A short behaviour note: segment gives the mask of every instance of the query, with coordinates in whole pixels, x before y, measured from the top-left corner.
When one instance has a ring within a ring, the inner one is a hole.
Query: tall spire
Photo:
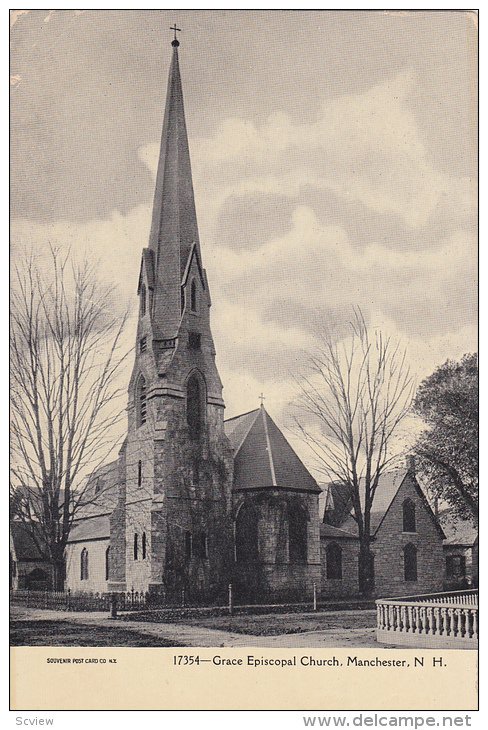
[[[175,336],[180,320],[181,281],[194,242],[199,253],[199,239],[193,189],[191,168],[178,57],[179,42],[176,38],[177,29],[175,24],[175,37],[172,43],[173,50],[168,82],[166,102],[149,241],[149,248],[153,253],[155,268],[153,319],[156,329],[166,337]]]

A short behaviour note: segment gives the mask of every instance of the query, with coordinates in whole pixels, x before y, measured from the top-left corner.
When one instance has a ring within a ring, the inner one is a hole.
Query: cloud
[[[462,199],[458,214],[464,217],[469,194],[469,181],[459,181],[437,171],[431,165],[413,113],[409,109],[408,98],[415,84],[415,72],[405,71],[361,94],[345,96],[324,100],[314,123],[294,124],[285,113],[273,114],[260,126],[251,121],[237,118],[224,120],[214,137],[193,140],[192,153],[196,184],[205,179],[205,187],[215,194],[224,190],[235,195],[244,192],[263,191],[263,181],[267,181],[269,191],[293,196],[304,185],[331,191],[346,200],[356,200],[372,212],[396,215],[407,228],[418,229],[426,224],[439,206],[443,207],[454,197]]]
[[[273,113],[262,125],[242,118],[226,119],[211,137],[190,139],[195,192],[203,254],[212,293],[212,324],[229,416],[255,407],[258,394],[264,389],[270,411],[280,418],[295,393],[294,376],[300,373],[322,327],[328,327],[342,338],[354,306],[360,306],[369,322],[386,329],[406,345],[413,368],[422,378],[449,356],[457,357],[476,346],[476,267],[473,228],[475,199],[472,180],[450,177],[432,167],[408,100],[415,81],[413,72],[406,71],[360,94],[324,99],[314,122],[295,124],[284,112]],[[40,248],[50,243],[87,251],[100,259],[100,276],[119,281],[121,290],[134,302],[141,249],[147,245],[150,221],[150,200],[122,215],[114,210],[108,218],[79,223],[60,221],[52,225],[23,220],[12,221],[13,242],[29,242]],[[157,142],[139,148],[138,156],[155,178],[159,146]]]

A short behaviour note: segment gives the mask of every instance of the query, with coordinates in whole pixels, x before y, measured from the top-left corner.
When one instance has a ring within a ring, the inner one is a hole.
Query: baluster
[[[429,634],[433,634],[433,611],[432,607],[428,607],[426,610],[427,624],[427,629],[426,633]]]
[[[468,611],[463,607],[459,609],[460,615],[460,622],[459,626],[460,632],[460,637],[465,637],[469,638]]]
[[[405,618],[406,608],[403,604],[400,607],[400,621],[399,630],[403,632],[404,630],[405,632]]]
[[[459,633],[459,620],[460,618],[458,609],[453,609],[453,623],[454,625],[453,636],[458,637]]]
[[[474,639],[478,639],[478,613],[477,609],[476,609],[472,611],[473,618],[472,629],[472,638]]]
[[[407,606],[407,625],[408,623],[406,630],[407,632],[411,632],[413,631],[412,620],[412,606],[408,605],[410,606]]]
[[[382,629],[381,614],[381,605],[379,604],[377,604],[377,628],[381,630]]]
[[[440,612],[440,632],[438,632],[442,635],[446,635],[447,633],[447,627],[446,623],[447,621],[446,617],[447,613],[447,609],[445,607],[441,607]]]

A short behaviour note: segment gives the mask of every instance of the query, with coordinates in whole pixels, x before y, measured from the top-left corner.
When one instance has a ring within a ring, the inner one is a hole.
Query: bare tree
[[[369,334],[361,311],[357,310],[351,325],[352,330],[350,338],[338,344],[329,333],[324,336],[319,351],[309,358],[310,371],[299,382],[301,408],[307,416],[308,425],[297,423],[299,431],[316,458],[319,470],[330,480],[342,486],[352,506],[354,519],[357,523],[359,542],[359,586],[362,594],[369,595],[373,587],[373,565],[370,547],[371,537],[371,510],[381,474],[391,465],[395,457],[391,452],[391,440],[399,424],[410,408],[414,385],[406,359],[406,354],[397,342],[377,331]]]
[[[30,254],[14,271],[12,288],[10,349],[11,355],[11,504],[15,518],[22,522],[42,556],[52,565],[55,589],[60,590],[64,584],[64,554],[74,517],[89,500],[86,487],[88,474],[106,458],[114,443],[114,432],[125,409],[125,403],[122,399],[125,389],[118,384],[119,371],[128,354],[121,353],[121,340],[128,313],[117,314],[114,288],[98,283],[94,266],[86,262],[80,264],[52,249],[47,266]]]

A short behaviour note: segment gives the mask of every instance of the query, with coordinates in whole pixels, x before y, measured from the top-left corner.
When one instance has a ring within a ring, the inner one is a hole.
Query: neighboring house
[[[42,555],[31,534],[20,521],[11,520],[10,526],[9,584],[11,589],[34,590],[52,590],[52,568]]]
[[[408,467],[385,473],[381,476],[375,495],[371,515],[371,548],[374,558],[374,592],[378,597],[420,594],[442,590],[444,569],[443,544],[444,535],[426,498],[415,476],[414,465],[410,459]],[[350,497],[342,485],[332,483],[327,486],[323,522],[321,532],[322,595],[334,597],[352,596],[358,594],[358,560],[359,546],[357,525],[352,513],[352,505]]]
[[[451,507],[439,512],[439,521],[446,536],[443,545],[445,560],[445,585],[446,589],[464,588],[478,585],[478,531],[471,521],[459,517]]]

